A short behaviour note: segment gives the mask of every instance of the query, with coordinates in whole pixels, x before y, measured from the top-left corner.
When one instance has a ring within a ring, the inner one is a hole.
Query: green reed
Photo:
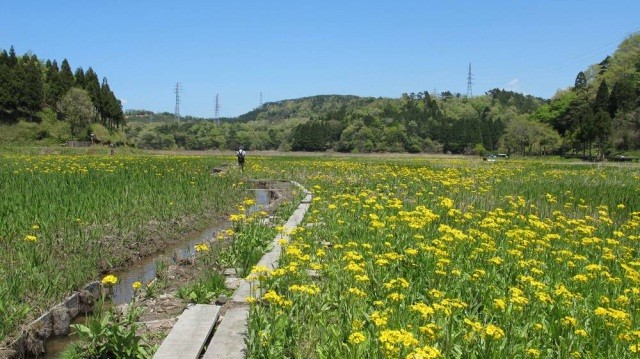
[[[241,201],[245,185],[234,167],[220,174],[212,174],[212,168],[231,162],[231,158],[217,157],[156,156],[33,156],[9,155],[0,157],[0,272],[0,338],[3,338],[25,320],[36,316],[67,293],[96,278],[101,271],[107,271],[139,257],[157,251],[153,243],[174,242],[187,232],[203,227]]]

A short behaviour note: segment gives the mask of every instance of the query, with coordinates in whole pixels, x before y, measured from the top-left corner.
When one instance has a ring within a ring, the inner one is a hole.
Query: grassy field
[[[640,356],[640,257],[640,168],[636,165],[579,165],[534,161],[507,161],[488,163],[473,159],[379,158],[335,158],[256,158],[253,170],[263,177],[283,177],[298,180],[316,195],[303,224],[293,232],[291,241],[285,245],[278,269],[254,268],[252,277],[262,280],[262,299],[247,298],[251,304],[248,358],[526,358],[632,358]]]
[[[210,169],[225,164],[232,164],[233,157],[217,156],[211,157],[116,155],[37,155],[8,154],[0,156],[0,318],[0,339],[5,337],[20,325],[40,314],[71,291],[91,280],[99,279],[100,274],[155,252],[191,232],[212,223],[216,217],[223,217],[243,201],[247,193],[244,189],[250,186],[235,167],[219,175],[213,175]]]
[[[475,158],[386,155],[360,156],[249,154],[244,176],[232,166],[222,175],[211,176],[211,168],[235,162],[230,154],[186,156],[171,152],[153,156],[121,153],[110,157],[104,152],[46,155],[49,149],[30,154],[7,154],[0,157],[0,333],[2,337],[86,281],[99,278],[101,272],[148,253],[211,218],[214,213],[229,213],[245,200],[246,178],[297,180],[314,193],[314,200],[303,224],[292,233],[277,270],[255,267],[251,276],[262,280],[263,299],[247,298],[251,305],[248,358],[437,358],[574,357],[631,358],[640,356],[640,324],[637,313],[640,296],[640,168],[636,165],[586,165],[557,161],[501,161],[490,163]]]

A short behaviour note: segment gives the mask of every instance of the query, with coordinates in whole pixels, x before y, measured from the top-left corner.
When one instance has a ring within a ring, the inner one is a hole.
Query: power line
[[[550,75],[562,70],[573,68],[577,65],[583,65],[585,61],[600,61],[608,55],[612,55],[615,51],[612,45],[619,44],[623,41],[618,38],[614,40],[609,40],[596,44],[588,49],[582,50],[576,53],[570,54],[563,57],[557,57],[554,63],[540,67],[539,64],[527,64],[520,62],[522,67],[527,67],[526,74],[534,75],[544,81],[541,77],[545,75]],[[495,74],[482,76],[478,77],[485,82],[490,81],[500,81],[508,78],[512,78],[516,75],[513,73],[499,73]],[[494,68],[482,68],[488,75]]]

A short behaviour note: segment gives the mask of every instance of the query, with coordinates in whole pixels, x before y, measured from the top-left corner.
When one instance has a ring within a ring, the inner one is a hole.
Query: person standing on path
[[[239,149],[236,153],[238,161],[238,164],[242,172],[244,171],[244,165],[245,161],[246,153],[242,148],[239,148]]]

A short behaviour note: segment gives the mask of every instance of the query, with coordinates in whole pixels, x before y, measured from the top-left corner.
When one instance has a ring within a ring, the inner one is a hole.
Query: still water
[[[206,243],[211,241],[215,234],[221,230],[221,223],[214,223],[213,225],[197,235],[188,237],[179,244],[170,248],[163,252],[134,264],[130,267],[123,271],[114,273],[118,279],[118,283],[114,286],[112,294],[112,303],[116,305],[127,304],[132,300],[134,292],[132,286],[134,282],[138,281],[142,283],[143,287],[155,279],[157,267],[156,263],[163,258],[188,258],[195,254],[195,245],[199,243]],[[44,359],[53,359],[57,358],[67,345],[74,341],[75,336],[71,335],[69,336],[53,338],[46,341]],[[254,213],[269,205],[271,199],[272,191],[265,189],[254,189],[256,203],[248,210],[248,214]],[[76,324],[83,324],[86,320],[86,316],[78,316],[72,322]]]

